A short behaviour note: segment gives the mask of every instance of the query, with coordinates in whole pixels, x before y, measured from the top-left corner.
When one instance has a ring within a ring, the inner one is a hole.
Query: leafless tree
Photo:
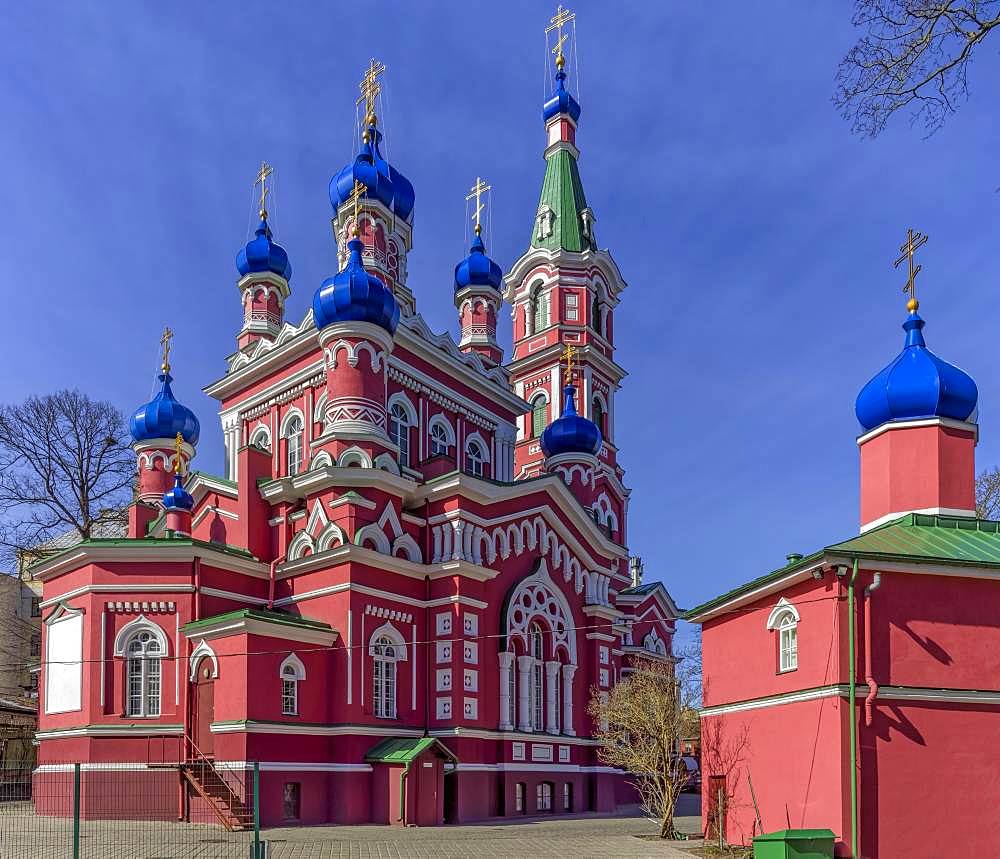
[[[976,510],[978,518],[992,520],[1000,518],[1000,468],[995,467],[983,471],[976,477]]]
[[[911,123],[922,123],[927,135],[933,134],[969,95],[967,71],[974,52],[992,30],[1000,28],[1000,0],[856,0],[853,23],[865,32],[842,60],[837,74],[834,103],[858,134],[875,138],[898,110],[909,111]]]
[[[110,402],[95,401],[76,390],[63,390],[46,396],[32,397],[17,405],[0,405],[0,549],[10,558],[30,551],[55,536],[74,531],[80,540],[89,538],[97,521],[107,521],[107,510],[122,510],[129,497],[136,464],[128,445],[124,417]]]
[[[603,763],[626,770],[638,792],[644,811],[660,821],[660,837],[666,838],[675,836],[674,811],[677,799],[687,779],[687,771],[679,759],[678,744],[689,724],[690,701],[683,675],[689,666],[684,663],[638,658],[632,664],[632,669],[609,691],[594,690],[588,709],[596,725],[594,736],[600,743],[598,753]]]

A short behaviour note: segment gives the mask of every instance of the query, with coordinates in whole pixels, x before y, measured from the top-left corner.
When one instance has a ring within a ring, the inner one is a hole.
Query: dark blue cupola
[[[291,266],[286,251],[274,241],[267,219],[267,212],[262,210],[261,217],[253,238],[237,254],[236,265],[241,277],[253,273],[271,272],[278,275],[288,281],[291,275]]]
[[[543,119],[546,123],[555,116],[562,114],[568,115],[574,123],[578,121],[581,112],[581,108],[579,104],[566,88],[565,82],[567,75],[564,69],[560,66],[555,76],[556,84],[554,92],[543,105],[542,113]]]
[[[361,258],[363,243],[355,234],[348,243],[349,257],[346,265],[337,275],[324,281],[313,297],[313,309],[315,325],[320,329],[337,322],[355,321],[371,323],[380,326],[391,335],[395,332],[400,316],[399,305],[392,291],[377,277],[371,274],[364,268]]]
[[[165,510],[191,511],[194,505],[194,498],[182,487],[182,479],[179,471],[175,471],[174,486],[163,496],[162,503]]]
[[[377,199],[403,221],[410,221],[415,201],[415,193],[412,184],[383,157],[379,145],[383,137],[376,127],[374,116],[369,116],[369,123],[364,134],[361,148],[354,161],[343,168],[332,178],[329,187],[329,197],[335,213],[350,197],[356,181],[365,185],[368,199]]]
[[[169,364],[165,363],[158,377],[162,387],[151,401],[139,407],[130,418],[129,427],[132,438],[137,442],[159,439],[174,439],[179,432],[184,441],[193,446],[197,444],[200,433],[200,424],[194,413],[176,400],[170,386],[172,379],[169,373]]]
[[[541,448],[547,458],[565,454],[587,454],[596,457],[602,446],[601,431],[594,422],[577,414],[575,403],[575,387],[571,384],[564,387],[564,404],[562,415],[546,427],[541,436]]]
[[[486,254],[478,225],[471,247],[469,255],[458,264],[455,269],[455,292],[470,287],[489,287],[499,291],[501,286],[503,274],[499,265]]]
[[[865,431],[871,430],[887,422],[937,417],[966,421],[974,419],[978,398],[976,382],[964,371],[942,360],[927,348],[922,332],[926,322],[916,313],[916,301],[911,299],[909,316],[902,326],[906,333],[903,349],[893,361],[865,385],[857,397],[855,409],[857,418]]]

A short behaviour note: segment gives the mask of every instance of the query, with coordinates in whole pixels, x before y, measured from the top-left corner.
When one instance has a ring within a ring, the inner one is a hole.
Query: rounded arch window
[[[399,456],[398,461],[400,466],[410,466],[410,446],[409,442],[410,428],[409,417],[405,408],[400,403],[394,403],[390,409],[389,424],[390,438],[399,449]]]
[[[540,437],[547,423],[547,403],[544,396],[540,394],[531,401],[532,408],[531,413],[531,437],[535,438]]]
[[[164,655],[162,646],[158,638],[149,630],[142,630],[132,635],[125,648],[126,662],[127,716],[150,717],[159,716],[161,712],[161,659]]]
[[[397,718],[396,699],[396,666],[399,656],[396,645],[389,637],[382,635],[372,645],[372,652],[374,661],[373,670],[373,681],[374,713],[377,718],[392,719]]]
[[[438,422],[431,427],[430,433],[431,449],[430,451],[432,456],[443,455],[447,455],[449,447],[449,436],[447,430],[443,424]]]
[[[473,475],[481,478],[484,474],[485,451],[478,441],[473,440],[468,443],[466,454],[466,467],[468,472]]]
[[[288,422],[285,433],[287,441],[287,472],[290,477],[297,474],[302,470],[303,454],[303,421],[297,414]]]

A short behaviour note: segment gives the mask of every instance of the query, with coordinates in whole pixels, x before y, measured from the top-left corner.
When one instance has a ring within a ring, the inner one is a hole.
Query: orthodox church
[[[506,274],[489,256],[477,220],[486,183],[476,179],[476,237],[453,273],[460,339],[431,331],[416,308],[421,289],[406,276],[415,227],[416,192],[399,168],[385,159],[377,111],[382,65],[373,60],[361,85],[364,114],[356,157],[332,176],[329,192],[340,269],[313,291],[311,309],[300,322],[285,318],[293,276],[289,253],[277,243],[266,207],[270,166],[262,165],[259,225],[236,259],[243,320],[225,374],[204,389],[219,402],[226,461],[222,476],[192,470],[202,424],[174,393],[167,330],[158,393],[131,416],[138,486],[125,539],[92,539],[38,563],[34,573],[45,585],[39,774],[82,760],[84,781],[110,765],[133,783],[136,816],[176,818],[201,802],[232,828],[246,823],[246,794],[236,786],[250,762],[259,762],[262,822],[435,824],[503,816],[608,810],[631,798],[622,772],[601,765],[587,703],[616,684],[633,657],[669,660],[677,609],[663,584],[642,582],[642,561],[628,554],[628,493],[615,441],[615,395],[626,372],[615,361],[614,313],[626,284],[609,251],[599,248],[579,172],[576,134],[581,108],[568,89],[560,22],[553,89],[543,108],[545,174],[527,248]],[[513,317],[513,354],[506,363],[496,336],[505,302]],[[90,804],[85,814],[113,813]]]

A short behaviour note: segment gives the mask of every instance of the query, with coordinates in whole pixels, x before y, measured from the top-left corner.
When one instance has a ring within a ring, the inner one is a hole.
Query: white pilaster
[[[510,673],[513,668],[514,654],[508,651],[499,652],[500,682],[500,709],[499,730],[513,730],[514,726],[509,719],[510,709]]]
[[[575,731],[573,728],[573,679],[576,669],[576,665],[562,665],[562,695],[563,717],[562,733],[569,736],[575,736]]]
[[[533,687],[531,672],[534,660],[531,656],[521,656],[517,658],[518,670],[518,729],[522,731],[532,731],[532,724],[531,691]]]
[[[559,734],[559,729],[557,706],[557,685],[559,681],[559,673],[561,665],[558,661],[549,661],[545,663],[546,681],[545,691],[546,695],[546,732],[550,734]]]

